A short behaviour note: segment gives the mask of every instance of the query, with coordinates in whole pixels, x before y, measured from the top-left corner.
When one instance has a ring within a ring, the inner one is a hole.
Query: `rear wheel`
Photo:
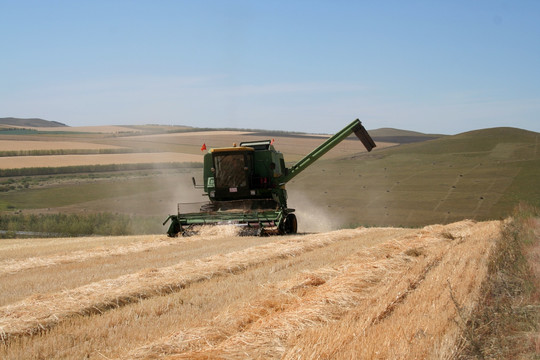
[[[289,214],[288,214],[284,220],[280,229],[280,233],[283,234],[296,234],[297,232],[297,219],[295,215],[296,214],[291,213]]]

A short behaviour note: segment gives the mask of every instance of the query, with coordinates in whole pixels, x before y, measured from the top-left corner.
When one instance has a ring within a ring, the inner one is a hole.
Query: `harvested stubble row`
[[[203,281],[216,276],[232,274],[273,259],[290,257],[358,235],[362,230],[343,230],[316,237],[292,237],[273,243],[253,247],[240,251],[208,257],[204,259],[180,262],[176,265],[157,269],[147,269],[143,271],[93,283],[73,289],[51,294],[38,294],[16,303],[0,308],[0,337],[5,340],[13,336],[32,334],[51,327],[72,316],[93,314],[153,296],[166,294],[183,288],[193,283]]]
[[[114,332],[126,323],[130,324],[121,334],[136,330],[137,322],[131,322],[132,317],[153,304],[148,313],[167,311],[170,302],[180,301],[188,316],[169,320],[173,326],[155,336],[122,339],[123,345],[117,345],[114,336],[101,350],[107,349],[106,357],[148,358],[438,358],[453,354],[461,321],[475,305],[481,283],[485,276],[487,259],[500,230],[500,222],[475,223],[469,220],[445,226],[432,226],[417,230],[387,229],[390,241],[369,247],[354,247],[336,262],[321,261],[307,273],[291,272],[279,282],[267,282],[265,276],[260,277],[249,297],[242,295],[210,316],[191,321],[188,298],[172,298],[190,291],[206,291],[206,287],[236,281],[262,269],[266,272],[287,266],[298,259],[328,249],[341,249],[368,235],[383,234],[369,229],[344,230],[331,233],[291,237],[268,244],[194,261],[185,261],[173,266],[144,271],[54,294],[37,295],[24,301],[0,308],[0,323],[6,336],[31,333],[41,327],[51,327],[62,320],[62,325],[44,335],[51,334],[51,342],[57,343],[54,332],[67,336],[75,327],[62,328],[70,324],[80,326],[80,335],[72,338],[78,348],[87,336],[99,336],[98,324],[105,325],[104,333]],[[143,298],[166,293],[190,285],[179,293],[142,301],[96,316],[81,317],[72,315],[95,313]],[[21,337],[20,346],[35,347],[37,355],[44,346],[37,337]],[[103,358],[94,341],[88,351],[76,354],[93,358]],[[71,358],[74,353],[68,340],[62,344],[63,357]],[[158,327],[159,319],[153,315],[147,319]],[[133,344],[146,345],[133,350]],[[204,296],[205,304],[213,299]],[[9,342],[5,354],[10,355]],[[206,281],[217,275],[225,276]],[[116,317],[105,316],[118,312]],[[17,358],[14,351],[10,358]]]
[[[18,302],[33,295],[56,292],[75,288],[106,279],[113,279],[123,275],[136,273],[145,269],[171,266],[183,261],[198,259],[218,254],[241,250],[254,245],[278,241],[273,237],[257,238],[234,236],[238,230],[235,226],[224,226],[212,232],[206,230],[204,235],[171,239],[165,235],[145,235],[109,237],[94,237],[46,239],[18,239],[20,245],[27,245],[21,247],[17,246],[16,240],[0,241],[0,263],[10,265],[12,272],[0,274],[0,307]]]
[[[194,241],[190,238],[172,239],[168,238],[164,239],[164,236],[154,236],[153,241],[136,242],[128,245],[112,247],[100,247],[88,250],[81,250],[68,253],[37,257],[33,257],[21,259],[11,259],[0,262],[0,275],[5,274],[13,274],[18,272],[35,268],[44,267],[55,265],[88,261],[88,260],[103,257],[123,255],[147,251],[161,247],[164,247],[183,242]],[[141,238],[141,236],[132,236],[132,238]],[[150,236],[143,236],[147,238]]]
[[[455,353],[461,317],[465,318],[475,305],[479,295],[480,285],[487,272],[487,259],[500,232],[500,222],[475,223],[467,221],[445,226],[427,227],[415,236],[406,236],[372,248],[365,249],[353,255],[339,266],[305,274],[271,288],[255,302],[248,304],[233,312],[227,312],[198,328],[189,328],[129,353],[126,358],[146,358],[195,359],[284,358],[288,359],[309,358],[349,359],[354,358],[445,358]]]

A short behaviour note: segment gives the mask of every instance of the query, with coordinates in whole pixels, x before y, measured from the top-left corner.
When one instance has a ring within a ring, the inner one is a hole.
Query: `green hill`
[[[479,220],[496,219],[507,216],[515,205],[522,200],[540,207],[540,134],[515,128],[492,128],[443,137],[419,143],[407,144],[375,151],[336,161],[320,161],[300,175],[288,188],[291,200],[291,207],[295,207],[295,193],[302,194],[303,198],[311,199],[331,216],[344,223],[370,225],[415,226],[437,223],[446,223],[467,218]]]
[[[65,127],[68,125],[58,122],[54,121],[50,121],[37,118],[22,119],[20,118],[7,117],[5,118],[0,118],[0,125],[18,126],[23,127]]]
[[[479,156],[494,151],[500,153],[499,156],[507,157],[512,156],[513,152],[519,148],[529,148],[534,147],[538,133],[511,127],[501,127],[471,131],[452,136],[441,137],[436,141],[414,145],[406,148],[407,151],[424,153],[429,152],[435,154],[462,153],[467,153],[471,154],[478,153]]]
[[[370,135],[375,141],[384,142],[389,142],[403,144],[408,143],[421,142],[436,139],[445,135],[437,134],[427,134],[419,132],[398,129],[392,128],[379,128],[381,129],[369,130]]]

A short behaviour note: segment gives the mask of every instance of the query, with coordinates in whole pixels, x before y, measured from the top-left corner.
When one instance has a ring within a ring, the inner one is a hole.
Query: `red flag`
[[[205,151],[207,148],[205,143],[204,142],[201,148],[201,151]]]
[[[270,144],[271,146],[274,142],[274,139],[272,139]]]

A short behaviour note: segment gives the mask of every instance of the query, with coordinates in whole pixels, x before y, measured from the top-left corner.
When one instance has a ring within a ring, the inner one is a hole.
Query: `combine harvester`
[[[197,185],[193,177],[194,188],[203,188],[210,201],[202,205],[199,212],[182,212],[182,207],[189,204],[178,204],[178,214],[169,216],[162,225],[171,220],[171,224],[167,232],[168,236],[175,237],[181,234],[185,236],[196,233],[197,228],[204,225],[217,225],[232,224],[244,227],[249,233],[255,230],[258,235],[284,234],[293,234],[297,232],[297,220],[293,209],[287,207],[287,195],[285,185],[314,162],[353,133],[359,138],[368,151],[372,150],[376,145],[359,120],[357,119],[322,144],[290,168],[286,168],[283,154],[275,149],[270,140],[247,142],[242,142],[239,146],[211,149],[204,156],[204,185]]]

